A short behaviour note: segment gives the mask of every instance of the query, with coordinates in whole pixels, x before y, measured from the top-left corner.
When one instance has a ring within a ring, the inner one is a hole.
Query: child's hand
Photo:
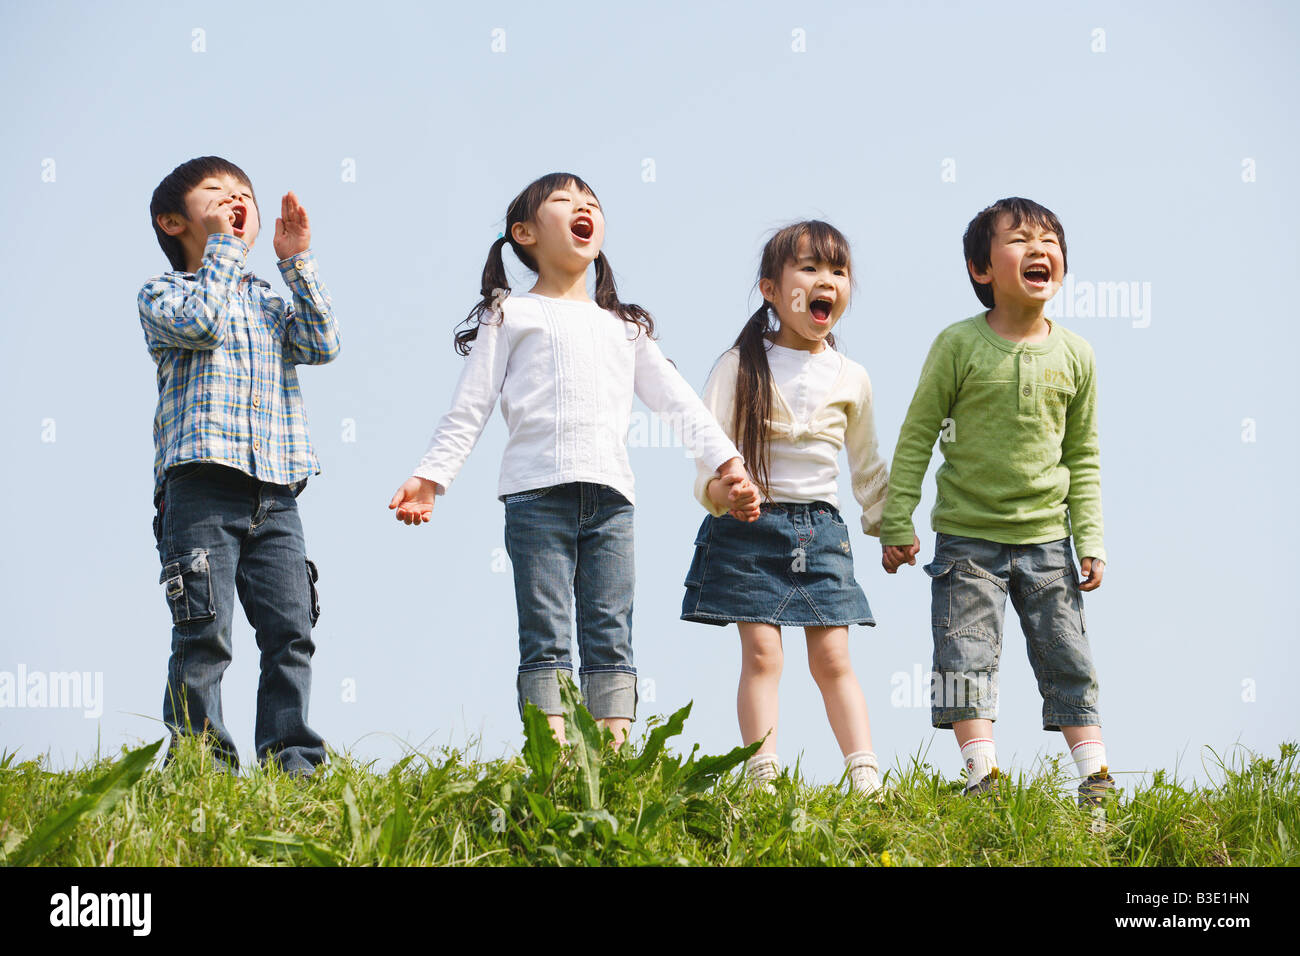
[[[1090,557],[1084,557],[1080,563],[1082,575],[1084,579],[1079,586],[1080,591],[1091,591],[1101,586],[1105,563],[1101,559]]]
[[[275,253],[280,260],[286,259],[307,250],[310,244],[310,229],[307,214],[291,190],[282,199],[281,217],[277,218],[273,242]]]
[[[234,198],[230,196],[210,199],[205,207],[201,216],[201,222],[208,235],[219,233],[233,235],[234,211],[236,204]]]
[[[887,573],[894,574],[898,568],[905,563],[911,566],[915,566],[915,559],[920,549],[919,539],[914,535],[914,540],[912,546],[882,545],[882,565]]]
[[[749,522],[757,520],[761,515],[761,510],[758,489],[748,478],[743,478],[732,483],[728,495],[727,503],[730,507],[730,514],[738,520]]]
[[[429,480],[413,476],[401,486],[390,501],[389,506],[390,510],[396,509],[396,518],[409,526],[429,522],[436,498],[438,483]]]

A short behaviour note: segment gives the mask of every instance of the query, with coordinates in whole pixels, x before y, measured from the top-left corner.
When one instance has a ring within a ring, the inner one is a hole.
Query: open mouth
[[[1050,279],[1050,271],[1045,265],[1034,265],[1025,270],[1023,274],[1025,279],[1032,284],[1046,284]]]
[[[232,228],[238,234],[243,232],[247,215],[245,206],[240,205],[233,206],[233,215]]]
[[[832,302],[826,298],[816,298],[810,305],[810,311],[815,321],[822,322],[828,322],[832,308]]]
[[[589,241],[592,237],[594,233],[594,224],[590,218],[586,216],[580,216],[571,224],[571,231],[575,237],[583,241]]]

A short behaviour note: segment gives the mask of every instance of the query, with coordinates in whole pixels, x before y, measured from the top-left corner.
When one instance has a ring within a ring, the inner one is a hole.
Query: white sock
[[[779,759],[777,754],[757,754],[749,758],[746,762],[746,773],[750,782],[755,784],[770,783],[776,779],[779,774]]]
[[[961,754],[967,773],[966,783],[968,787],[977,784],[996,767],[995,746],[993,740],[988,738],[974,738],[961,747]]]
[[[873,794],[883,789],[878,774],[878,761],[873,751],[859,751],[845,756],[845,766],[849,769],[852,788],[856,793],[867,795]]]
[[[1071,747],[1071,755],[1075,763],[1080,777],[1085,778],[1094,774],[1106,772],[1106,757],[1104,745],[1101,740],[1089,739],[1080,742]]]

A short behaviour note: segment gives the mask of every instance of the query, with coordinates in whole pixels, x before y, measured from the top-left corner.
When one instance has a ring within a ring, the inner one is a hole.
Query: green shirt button
[[[1025,385],[1022,391],[1025,396],[1029,396],[1031,393],[1031,386]]]
[[[1026,353],[1022,355],[1023,361],[1028,365],[1031,361],[1031,356]]]

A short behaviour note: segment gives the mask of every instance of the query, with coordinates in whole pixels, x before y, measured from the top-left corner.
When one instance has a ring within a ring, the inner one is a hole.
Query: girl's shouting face
[[[812,256],[810,241],[806,235],[801,237],[795,259],[787,262],[783,269],[779,285],[766,277],[760,281],[760,292],[774,307],[780,321],[780,329],[775,339],[776,343],[786,347],[818,352],[825,348],[825,339],[847,308],[850,291],[850,279],[848,266],[819,261]]]
[[[516,242],[525,247],[534,258],[540,275],[553,271],[564,273],[584,272],[600,253],[605,233],[605,224],[601,208],[595,196],[571,183],[564,187],[553,190],[538,208],[531,221],[516,223],[512,228],[512,235]]]

